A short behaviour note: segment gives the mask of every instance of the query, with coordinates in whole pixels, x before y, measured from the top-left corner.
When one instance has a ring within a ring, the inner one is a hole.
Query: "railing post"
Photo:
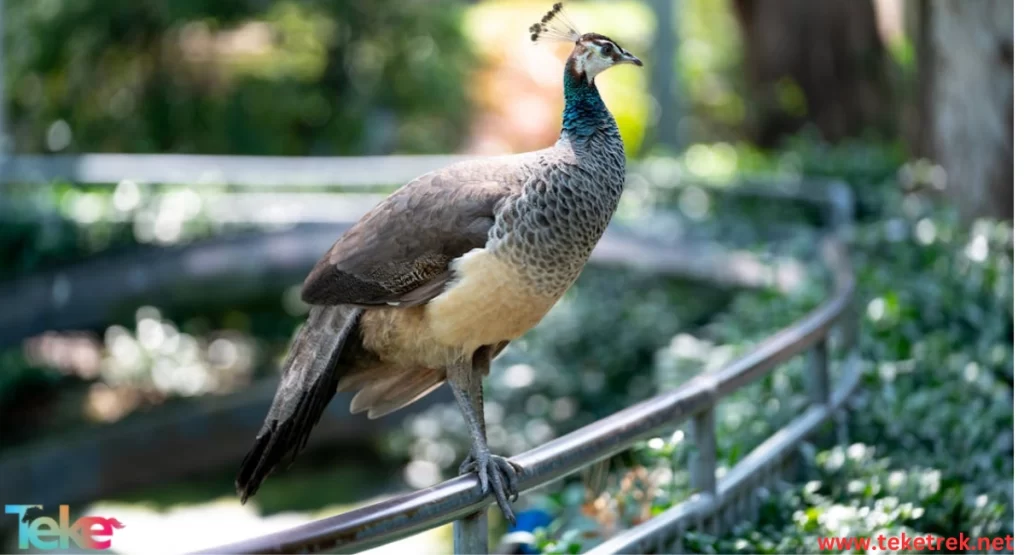
[[[454,555],[476,555],[488,553],[488,525],[487,512],[486,508],[454,522]]]
[[[807,361],[805,369],[808,394],[812,403],[828,407],[830,403],[829,358],[828,341],[827,336],[807,350]],[[835,440],[834,428],[830,428],[828,432],[823,432],[820,438],[830,440]]]
[[[827,405],[830,401],[830,390],[828,360],[828,339],[822,339],[807,351],[806,375],[809,395],[813,403]]]
[[[850,187],[845,182],[831,182],[827,186],[830,207],[828,224],[835,236],[844,244],[850,242],[853,237],[853,226],[856,216],[856,199]],[[859,331],[859,313],[849,307],[840,318],[839,327],[842,339],[842,349],[848,350],[856,344]],[[847,266],[849,262],[845,252],[840,254],[833,251],[829,253],[831,259],[830,264]],[[841,249],[846,248],[841,245]]]
[[[696,452],[692,454],[689,464],[692,483],[696,490],[705,495],[716,496],[717,492],[716,470],[717,464],[717,449],[715,431],[714,406],[694,415],[691,423],[693,435],[696,447]],[[711,517],[710,533],[716,533],[718,528],[718,513],[713,513]]]
[[[843,314],[839,325],[842,333],[843,341],[842,349],[848,361],[843,368],[843,375],[841,379],[846,380],[848,372],[856,372],[856,368],[848,364],[857,365],[855,351],[858,345],[860,320],[858,311],[848,308]],[[836,424],[837,444],[845,446],[849,444],[849,431],[848,410],[846,406],[839,406],[833,418]]]

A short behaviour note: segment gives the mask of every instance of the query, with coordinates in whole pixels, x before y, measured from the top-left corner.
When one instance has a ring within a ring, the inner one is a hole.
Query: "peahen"
[[[296,456],[336,391],[357,391],[349,407],[374,419],[414,402],[447,381],[471,432],[472,449],[459,471],[477,473],[483,493],[492,492],[505,516],[514,522],[510,502],[517,498],[519,466],[490,452],[485,435],[482,383],[492,360],[511,341],[533,328],[575,281],[617,207],[624,183],[625,159],[622,138],[595,85],[596,75],[618,64],[642,65],[641,61],[606,36],[594,33],[579,34],[565,17],[560,2],[530,29],[533,42],[544,38],[571,42],[575,46],[565,65],[563,129],[555,146],[535,152],[459,163],[419,177],[396,191],[345,232],[306,277],[301,296],[313,309],[291,346],[277,393],[256,442],[242,463],[235,485],[244,503],[287,455]]]

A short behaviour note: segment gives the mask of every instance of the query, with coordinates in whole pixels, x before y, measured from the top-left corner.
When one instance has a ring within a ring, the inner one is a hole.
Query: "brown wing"
[[[488,231],[493,225],[496,204],[517,190],[513,179],[504,179],[490,167],[469,163],[454,166],[420,177],[392,194],[345,233],[316,265],[304,282],[301,299],[312,305],[347,305],[370,306],[387,304],[401,306],[422,304],[440,293],[451,276],[449,262],[471,250],[486,245]]]

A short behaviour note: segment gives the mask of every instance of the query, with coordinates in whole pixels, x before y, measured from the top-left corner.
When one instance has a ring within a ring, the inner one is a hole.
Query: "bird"
[[[447,382],[468,428],[472,446],[459,473],[476,473],[483,496],[491,492],[505,518],[512,523],[522,466],[491,452],[485,435],[483,380],[489,373],[491,362],[509,343],[532,329],[574,283],[616,210],[625,180],[625,152],[619,129],[595,85],[595,77],[612,66],[643,63],[605,34],[576,32],[560,1],[529,29],[531,41],[554,40],[574,45],[563,70],[564,105],[561,133],[555,145],[538,151],[462,161],[420,176],[396,190],[345,231],[308,274],[301,288],[301,299],[311,307],[306,322],[298,329],[282,365],[282,379],[254,444],[243,459],[234,484],[243,504],[253,495],[268,476],[289,457],[292,462],[307,443],[310,432],[337,391],[356,391],[349,410],[376,418],[405,407]]]

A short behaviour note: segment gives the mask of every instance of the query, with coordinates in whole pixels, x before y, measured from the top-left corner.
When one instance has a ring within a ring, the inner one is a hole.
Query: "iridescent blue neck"
[[[584,76],[579,76],[574,69],[574,61],[571,56],[565,67],[564,80],[564,93],[565,107],[563,113],[563,122],[562,126],[563,134],[567,134],[572,138],[588,138],[596,132],[607,128],[609,123],[615,127],[614,119],[608,111],[595,85]]]

